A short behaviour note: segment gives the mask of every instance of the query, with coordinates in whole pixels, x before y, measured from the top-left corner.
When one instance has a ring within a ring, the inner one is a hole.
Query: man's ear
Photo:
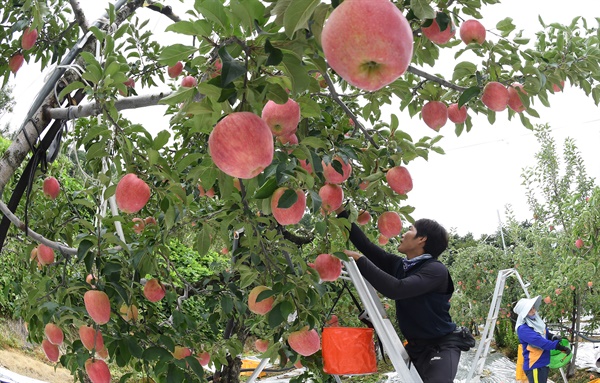
[[[418,237],[419,241],[419,245],[422,245],[424,247],[427,240],[427,236],[421,236],[423,237]]]

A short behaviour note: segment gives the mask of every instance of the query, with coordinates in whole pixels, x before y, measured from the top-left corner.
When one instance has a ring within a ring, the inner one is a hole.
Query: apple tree
[[[322,253],[342,257],[349,221],[332,213],[346,200],[352,222],[364,209],[374,218],[365,230],[382,244],[401,231],[399,224],[373,224],[388,211],[398,212],[404,221],[412,221],[410,161],[442,154],[440,128],[454,124],[455,135],[473,130],[472,113],[484,114],[492,124],[499,113],[518,119],[529,129],[537,104],[550,105],[551,95],[568,83],[599,101],[597,29],[578,17],[569,25],[544,24],[533,42],[524,39],[509,17],[492,27],[481,20],[481,6],[493,6],[496,0],[448,2],[369,0],[322,1],[197,0],[192,4],[165,4],[154,1],[118,0],[99,21],[88,20],[78,1],[52,0],[44,2],[10,3],[1,10],[4,27],[0,32],[0,74],[6,82],[19,76],[22,64],[56,65],[0,162],[0,209],[5,217],[0,239],[4,242],[9,224],[13,240],[22,241],[23,260],[31,267],[20,314],[28,322],[32,341],[48,341],[44,329],[51,322],[63,330],[66,338],[59,349],[45,342],[48,356],[71,370],[82,381],[86,375],[95,382],[107,378],[113,365],[126,369],[121,379],[148,377],[156,381],[191,381],[206,378],[203,367],[209,353],[215,381],[238,381],[241,353],[249,336],[270,340],[265,356],[288,365],[300,361],[318,381],[323,377],[313,330],[321,329],[339,286],[334,282],[321,282],[319,266],[310,266]],[[173,237],[202,257],[225,248],[232,263],[205,276],[181,272],[174,262]],[[53,162],[61,149],[73,162],[78,186],[52,199],[44,197],[43,178],[59,174]],[[132,121],[124,110],[165,104],[168,122]],[[442,51],[453,51],[456,61],[451,78],[434,75]],[[160,41],[148,27],[151,13],[169,21],[166,41]],[[400,126],[400,114],[423,120],[422,133],[411,135]],[[77,331],[90,325],[95,331],[91,342]],[[309,349],[295,347],[297,339],[308,339]],[[261,292],[249,302],[250,291],[261,286]],[[256,310],[261,303],[270,310]],[[379,15],[369,22],[367,14]],[[399,100],[398,110],[389,107]]]

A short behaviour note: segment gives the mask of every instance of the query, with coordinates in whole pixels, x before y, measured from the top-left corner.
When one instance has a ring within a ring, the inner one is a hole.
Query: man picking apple
[[[388,252],[370,241],[356,224],[352,223],[350,231],[350,240],[360,252],[345,250],[346,255],[354,259],[362,275],[380,293],[396,301],[396,315],[399,328],[407,341],[406,350],[424,383],[452,383],[456,374],[461,351],[451,340],[457,327],[449,313],[451,297],[454,291],[453,282],[446,266],[437,259],[448,246],[448,235],[445,229],[435,221],[428,219],[419,219],[403,235],[398,251],[406,255],[406,258]],[[348,218],[349,214],[343,206],[336,210],[338,217]]]

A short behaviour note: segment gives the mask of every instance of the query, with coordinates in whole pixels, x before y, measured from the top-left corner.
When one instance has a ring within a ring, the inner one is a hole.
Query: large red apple
[[[64,334],[62,330],[56,324],[52,323],[47,323],[44,329],[45,337],[53,344],[57,345],[61,345],[63,343],[64,339]]]
[[[84,295],[84,299],[85,307],[89,315],[95,323],[102,325],[109,322],[111,313],[110,302],[107,294],[101,291],[97,290],[88,290]]]
[[[430,26],[420,28],[424,35],[430,40],[436,44],[441,45],[448,43],[451,38],[455,35],[456,31],[454,24],[450,21],[446,28],[442,31],[436,19],[434,19]]]
[[[47,177],[43,182],[43,188],[42,188],[44,195],[53,200],[56,199],[60,192],[60,186],[58,180],[54,177]]]
[[[401,219],[398,213],[390,211],[381,214],[377,222],[378,228],[381,234],[387,238],[391,238],[399,235],[402,229],[402,224]]]
[[[297,224],[303,218],[306,207],[306,196],[302,190],[296,190],[297,200],[289,208],[281,208],[277,207],[282,196],[289,189],[285,187],[280,187],[274,193],[271,202],[271,209],[274,217],[280,225],[284,225]]]
[[[478,44],[482,44],[485,40],[486,36],[486,30],[484,26],[477,20],[471,19],[463,22],[460,28],[460,36],[462,41],[466,44],[474,43]]]
[[[274,301],[274,297],[272,296],[269,297],[257,302],[256,300],[259,294],[264,291],[270,289],[266,286],[259,285],[253,288],[250,292],[248,298],[248,306],[250,311],[256,314],[263,315],[267,313],[272,309]]]
[[[42,265],[47,265],[51,264],[55,261],[55,257],[54,250],[51,248],[41,243],[38,247],[37,252],[37,256],[38,262]]]
[[[336,73],[349,83],[361,89],[369,91],[375,91],[393,82],[405,72],[412,60],[413,46],[413,32],[407,20],[397,6],[388,0],[345,0],[332,11],[323,28],[321,42],[327,62]]]
[[[271,100],[268,101],[263,108],[261,117],[267,124],[275,136],[284,136],[289,135],[295,132],[300,121],[301,116],[300,113],[300,107],[298,103],[292,99],[288,98],[287,102],[283,104],[278,104]]]
[[[189,347],[179,346],[175,346],[173,353],[173,357],[178,360],[180,360],[192,355],[192,351]]]
[[[182,73],[183,69],[183,63],[180,61],[178,61],[175,65],[171,66],[168,67],[167,72],[169,77],[172,78],[176,78]]]
[[[17,74],[16,73],[24,63],[24,58],[22,54],[18,53],[12,56],[9,60],[9,68],[13,74]]]
[[[319,351],[320,347],[320,339],[319,335],[315,329],[309,330],[309,326],[306,326],[300,330],[291,333],[288,337],[288,344],[294,351],[303,356],[309,356]]]
[[[97,330],[90,326],[82,325],[79,329],[79,336],[82,343],[85,348],[89,350],[95,349],[98,350],[104,349],[104,344],[102,335],[100,330]]]
[[[580,238],[578,238],[575,242],[576,249],[577,247],[578,249],[583,247],[584,243],[584,241]]]
[[[42,342],[42,348],[47,358],[52,362],[57,362],[59,358],[60,354],[59,350],[58,345],[52,344],[48,339],[44,339]]]
[[[150,198],[150,189],[148,185],[136,175],[132,173],[129,173],[123,176],[117,185],[115,195],[117,205],[120,210],[126,213],[136,213],[144,207]]]
[[[522,92],[523,94],[527,94],[525,90],[523,89],[523,85],[519,83],[514,83],[508,87],[508,95],[509,93],[508,105],[511,109],[518,113],[522,113],[526,109],[521,100],[518,92]]]
[[[322,201],[322,208],[327,212],[335,211],[337,209],[342,205],[344,196],[343,189],[339,185],[328,183],[321,187],[319,191],[319,195]]]
[[[265,121],[255,114],[248,112],[236,112],[227,116],[218,122],[211,133],[208,141],[209,151],[215,165],[221,170],[230,176],[245,179],[253,178],[264,170],[272,162],[274,153],[274,143],[272,133]]]
[[[149,280],[148,280],[144,286],[143,291],[144,296],[151,302],[157,302],[164,298],[166,291],[164,286],[158,279],[154,278]]]
[[[509,94],[507,88],[502,84],[498,82],[492,82],[488,83],[484,88],[482,94],[481,101],[491,110],[498,112],[505,110],[508,104]]]
[[[111,379],[111,374],[109,369],[107,365],[103,360],[90,358],[85,363],[85,369],[91,382],[94,383],[110,383]]]
[[[421,114],[424,122],[433,130],[437,131],[446,124],[448,118],[448,114],[447,107],[444,102],[438,101],[430,101],[422,107]]]
[[[316,259],[314,264],[319,276],[322,281],[334,281],[338,279],[341,274],[342,268],[342,264],[340,259],[330,254],[320,254]]]
[[[389,242],[389,238],[381,234],[378,237],[378,243],[383,246],[387,244]]]
[[[351,174],[352,168],[351,164],[346,162],[339,156],[335,156],[329,164],[325,163],[325,161],[322,161],[323,173],[326,182],[334,184],[339,184],[347,180]],[[342,174],[338,172],[333,165],[336,161],[338,163],[335,165],[341,165]]]
[[[26,29],[25,29],[22,35],[21,41],[21,45],[24,51],[25,50],[30,50],[35,44],[37,40],[38,36],[38,31],[35,29],[28,28]]]
[[[396,166],[388,170],[386,174],[386,180],[391,188],[397,193],[403,195],[411,191],[413,187],[412,179],[408,169],[403,166]]]
[[[452,122],[456,124],[463,123],[466,121],[467,117],[467,110],[466,106],[463,105],[463,106],[459,108],[457,103],[454,103],[448,106],[448,117]]]

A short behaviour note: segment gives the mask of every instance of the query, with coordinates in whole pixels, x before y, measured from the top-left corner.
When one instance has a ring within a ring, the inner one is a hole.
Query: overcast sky
[[[477,236],[495,232],[499,223],[498,212],[504,221],[505,205],[511,205],[518,220],[532,219],[526,204],[525,192],[520,175],[523,168],[534,165],[534,155],[538,148],[533,134],[520,124],[519,119],[507,120],[508,112],[497,113],[497,122],[491,126],[485,117],[475,116],[473,130],[457,138],[454,133],[454,126],[450,122],[439,131],[445,137],[440,143],[447,155],[431,154],[429,161],[417,160],[410,163],[408,167],[413,177],[414,188],[409,194],[407,203],[417,208],[413,214],[416,219],[424,217],[436,219],[448,229],[453,229],[460,234],[472,233]],[[582,153],[589,175],[597,179],[600,175],[600,157],[597,153],[600,142],[600,109],[579,89],[572,88],[567,85],[565,90],[550,97],[551,108],[546,108],[538,103],[534,107],[540,115],[540,119],[532,119],[532,123],[549,123],[553,129],[553,134],[560,149],[565,137],[573,137]],[[573,0],[567,3],[557,1],[552,7],[546,0],[503,0],[501,4],[486,6],[482,12],[484,17],[481,21],[488,30],[493,30],[497,22],[510,16],[519,30],[523,28],[525,37],[533,37],[535,32],[541,29],[537,18],[540,14],[546,24],[553,22],[569,23],[577,15],[586,15],[590,25],[594,25],[593,16],[600,16],[600,0]],[[43,77],[35,66],[25,64],[18,73],[18,82],[13,81],[15,98],[18,102],[10,122],[13,129],[21,125],[35,93],[39,90]],[[165,109],[161,106],[127,114],[130,118],[145,125],[148,130],[157,131],[167,128],[166,121],[164,127],[157,126]],[[412,120],[405,115],[400,127],[416,138],[434,133],[416,116]],[[432,73],[443,73],[448,79],[456,62],[448,49],[448,59],[440,61],[436,69],[426,68]],[[155,19],[149,25],[157,35],[163,31],[170,22],[150,10],[140,10]],[[99,2],[82,2],[83,7],[91,7],[94,16],[102,14]],[[0,120],[1,126],[8,122],[8,116]],[[174,8],[182,7],[180,2],[173,1]]]

